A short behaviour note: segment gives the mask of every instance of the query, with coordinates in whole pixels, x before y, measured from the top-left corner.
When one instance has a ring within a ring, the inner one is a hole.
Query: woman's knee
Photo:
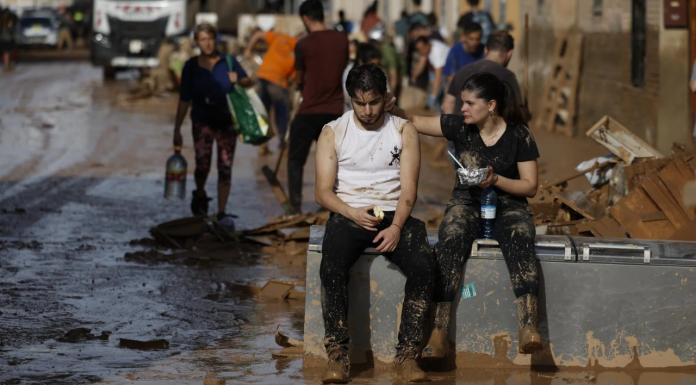
[[[344,285],[347,281],[348,274],[348,270],[339,264],[334,262],[334,259],[329,257],[324,256],[321,263],[320,268],[320,278],[323,286],[328,287]]]

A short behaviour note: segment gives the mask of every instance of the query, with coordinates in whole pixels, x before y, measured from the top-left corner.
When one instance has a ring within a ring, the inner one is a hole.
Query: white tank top
[[[382,127],[374,131],[368,131],[358,128],[353,117],[354,111],[349,111],[336,121],[329,124],[334,130],[336,138],[336,148],[338,167],[334,191],[341,200],[352,207],[360,207],[378,205],[384,211],[395,211],[401,194],[400,169],[400,157],[402,146],[401,132],[406,121],[385,112],[385,121]]]

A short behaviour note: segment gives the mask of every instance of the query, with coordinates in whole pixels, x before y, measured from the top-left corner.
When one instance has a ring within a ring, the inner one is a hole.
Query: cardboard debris
[[[568,178],[539,184],[539,202],[532,204],[535,224],[547,234],[562,235],[578,235],[600,237],[654,239],[696,241],[696,186],[696,152],[687,152],[684,146],[674,145],[674,154],[666,157],[648,145],[611,118],[605,117],[586,133],[613,152],[621,160],[596,164],[588,170],[571,174]],[[589,191],[564,191],[568,181],[581,176],[587,172],[610,167],[614,170],[609,181]]]
[[[260,291],[259,295],[263,297],[272,298],[285,299],[290,293],[295,286],[287,284],[273,281],[269,281]]]
[[[303,341],[291,338],[286,336],[280,332],[280,325],[278,325],[275,336],[275,341],[278,346],[285,348],[296,347],[300,347],[304,345]]]

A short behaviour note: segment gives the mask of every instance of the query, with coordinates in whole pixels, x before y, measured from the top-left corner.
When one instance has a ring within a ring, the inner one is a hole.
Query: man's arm
[[[696,80],[691,80],[689,83],[689,85],[691,92],[696,93]]]
[[[261,30],[257,30],[252,36],[249,43],[246,48],[245,51],[244,55],[247,59],[251,58],[253,54],[253,50],[258,43],[262,40],[266,41],[265,40],[265,32]]]
[[[426,69],[428,60],[426,56],[421,55],[418,62],[414,68],[412,70],[411,78],[412,82],[415,82],[419,75]]]
[[[333,190],[335,183],[338,162],[335,147],[335,136],[332,128],[325,128],[322,132],[318,141],[316,155],[316,175],[315,194],[317,203],[328,210],[332,212],[340,214],[356,223],[367,230],[376,231],[375,227],[381,220],[367,213],[374,207],[353,208],[348,205],[339,198],[337,196]]]
[[[455,111],[456,100],[455,96],[452,95],[448,93],[444,97],[444,98],[443,102],[441,106],[441,110],[443,114],[453,114]]]
[[[402,149],[400,157],[400,169],[401,195],[399,199],[393,220],[392,225],[379,233],[373,242],[377,243],[382,240],[376,250],[380,252],[391,252],[395,250],[399,242],[401,233],[405,223],[411,214],[417,198],[417,191],[420,166],[420,155],[421,157],[419,138],[418,134],[414,126],[410,123],[406,123],[402,133]]]
[[[434,77],[432,87],[431,96],[432,98],[436,98],[439,92],[442,81],[443,71],[443,67],[439,67],[441,68],[435,68],[434,71]]]

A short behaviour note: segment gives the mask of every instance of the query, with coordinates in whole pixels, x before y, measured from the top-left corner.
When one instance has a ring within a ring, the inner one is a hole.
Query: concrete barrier
[[[506,265],[496,242],[481,240],[476,242],[466,267],[462,288],[454,303],[450,334],[456,345],[456,358],[452,358],[458,368],[522,368],[531,366],[569,368],[595,367],[625,369],[676,368],[682,371],[696,370],[696,242],[675,242],[603,239],[560,236],[538,236],[536,246],[540,267],[539,329],[544,341],[544,350],[531,356],[517,353],[517,319],[515,299]],[[352,363],[390,362],[394,359],[405,279],[397,267],[369,248],[351,270],[349,324],[351,336],[350,358]],[[313,225],[307,259],[307,285],[304,333],[306,366],[322,365],[326,357],[323,344],[324,332],[321,305],[321,284],[319,274],[324,227]],[[431,247],[437,240],[437,233],[429,232]]]

